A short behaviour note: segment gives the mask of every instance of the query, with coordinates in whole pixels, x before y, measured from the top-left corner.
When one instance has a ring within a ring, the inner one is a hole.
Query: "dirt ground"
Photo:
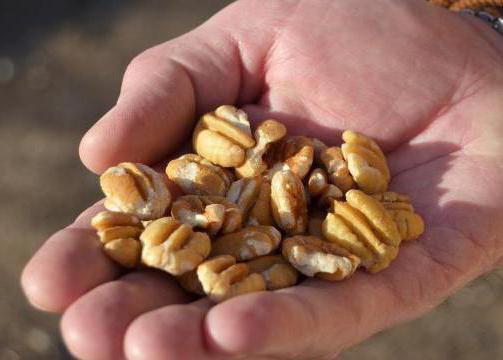
[[[0,360],[35,359],[70,359],[58,334],[58,317],[37,312],[28,306],[18,286],[21,269],[33,253],[49,235],[71,221],[84,208],[100,197],[96,177],[81,166],[77,153],[79,140],[85,130],[114,103],[120,86],[121,75],[130,59],[141,50],[191,29],[229,2],[224,0],[145,0],[141,1],[99,0],[86,1],[70,0],[47,0],[42,7],[37,1],[7,1],[0,2],[0,164],[0,226],[2,230],[0,258]],[[346,360],[385,359],[432,360],[455,359],[462,360],[503,358],[503,294],[503,271],[497,271],[475,281],[425,317],[384,332],[342,354],[340,358]]]

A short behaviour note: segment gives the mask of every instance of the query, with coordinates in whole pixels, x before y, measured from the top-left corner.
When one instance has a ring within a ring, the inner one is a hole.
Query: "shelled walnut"
[[[255,273],[250,274],[248,267],[245,262],[237,264],[235,258],[229,255],[223,255],[215,257],[204,262],[198,266],[197,271],[198,278],[202,285],[204,292],[208,295],[210,299],[216,302],[220,302],[228,299],[232,297],[248,293],[266,290],[266,284],[262,275]]]
[[[263,158],[266,152],[272,144],[280,140],[285,136],[287,131],[284,125],[274,120],[266,120],[259,124],[255,132],[256,145],[246,151],[246,157],[243,165],[236,168],[236,173],[241,177],[253,177],[261,174],[267,169],[267,165]]]
[[[274,290],[292,286],[296,284],[298,277],[296,269],[280,255],[267,255],[245,262],[248,266],[250,273],[258,273],[262,275],[266,283],[267,290]]]
[[[289,170],[296,174],[301,179],[305,177],[309,171],[313,163],[314,157],[314,145],[312,139],[304,136],[292,136],[286,138],[270,147],[266,155],[266,160],[270,167],[267,176],[272,178],[277,171]]]
[[[143,164],[122,163],[107,170],[99,180],[106,196],[105,205],[109,210],[96,215],[92,221],[107,255],[119,264],[131,268],[140,264],[163,270],[172,275],[186,291],[200,295],[206,295],[216,303],[249,292],[280,289],[295,285],[300,275],[334,281],[346,280],[361,266],[372,274],[388,267],[398,254],[402,241],[417,239],[425,230],[424,220],[416,213],[408,196],[389,191],[390,173],[385,156],[376,142],[362,134],[349,130],[343,131],[341,147],[326,144],[318,139],[299,135],[288,136],[286,127],[278,121],[270,119],[258,123],[253,133],[245,112],[230,105],[223,105],[201,117],[196,125],[192,139],[195,153],[186,154],[169,162],[165,174],[186,193],[173,201],[162,176]],[[165,217],[169,211],[173,217]]]
[[[138,238],[143,230],[140,220],[136,215],[124,213],[108,211],[102,211],[94,216],[91,221],[91,225],[96,229],[104,250],[107,255],[114,261],[127,268],[132,268],[138,265],[140,259],[141,247],[140,242]]]
[[[262,178],[259,176],[254,176],[240,179],[233,182],[230,187],[227,193],[226,197],[228,201],[237,205],[241,210],[245,219],[251,207],[255,204],[261,190]]]
[[[336,281],[345,279],[352,275],[360,264],[360,259],[334,244],[323,240],[314,236],[307,236],[298,235],[283,240],[282,254],[296,269],[307,276],[311,277],[316,276],[331,281]]]
[[[228,201],[224,197],[218,196],[184,195],[178,198],[172,205],[171,213],[173,217],[183,223],[196,227],[207,230],[210,235],[215,235],[219,233],[225,234],[235,231],[241,227],[243,219],[242,210],[236,205]]]
[[[169,179],[174,182],[182,189],[185,194],[206,195],[212,195],[225,196],[229,187],[233,180],[232,174],[226,170],[213,164],[209,161],[196,154],[186,154],[178,158],[169,162],[166,168],[166,173]]]
[[[344,142],[341,147],[344,158],[347,162],[349,171],[359,188],[366,193],[371,194],[384,192],[387,190],[390,179],[390,174],[385,156],[378,145],[373,140],[362,134],[349,130],[345,130],[342,135]]]
[[[200,232],[194,232],[189,225],[182,224],[172,217],[164,217],[154,221],[147,226],[140,237],[143,246],[142,253],[142,259],[145,265],[161,269],[173,275],[181,275],[196,268],[210,254],[211,242],[209,237],[206,233]]]
[[[246,156],[245,151],[255,146],[255,141],[252,136],[249,122],[245,112],[230,105],[225,105],[218,107],[215,111],[203,115],[199,121],[193,133],[193,147],[198,154],[215,164],[224,167],[237,167],[242,165],[245,161]]]
[[[395,192],[385,192],[387,193],[376,194],[372,196],[377,199],[384,206],[395,222],[399,231],[403,241],[409,241],[417,239],[424,231],[424,222],[420,215],[416,214],[409,197]]]
[[[101,187],[106,197],[104,205],[108,210],[136,214],[141,220],[148,220],[162,217],[171,203],[171,195],[164,181],[160,175],[152,169],[145,165],[128,162],[124,162],[108,169],[100,176],[100,181]]]
[[[320,159],[329,175],[328,176],[330,183],[338,187],[342,192],[346,192],[354,187],[354,181],[349,171],[347,163],[343,156],[341,148],[334,146],[321,150],[320,155]]]
[[[346,202],[334,201],[334,213],[329,213],[323,224],[323,233],[326,239],[344,248],[362,259],[362,263],[369,272],[377,272],[386,268],[397,255],[401,237],[395,223],[384,207],[375,199],[359,190],[351,190],[346,193]]]
[[[278,248],[281,241],[281,234],[274,226],[248,226],[233,233],[227,234],[220,237],[213,242],[211,252],[211,256],[226,255],[232,255],[238,261],[243,261],[253,259],[260,256],[269,254]]]
[[[271,205],[273,217],[278,227],[282,229],[288,234],[292,235],[305,233],[307,226],[307,201],[303,184],[298,176],[293,172],[289,170],[283,170],[275,174],[272,179],[271,186]]]
[[[318,206],[322,208],[330,208],[332,205],[334,200],[341,199],[344,195],[343,193],[336,185],[328,183],[328,177],[325,171],[319,168],[315,168],[310,174],[308,178],[308,182],[307,187],[309,195],[313,198],[318,198]]]

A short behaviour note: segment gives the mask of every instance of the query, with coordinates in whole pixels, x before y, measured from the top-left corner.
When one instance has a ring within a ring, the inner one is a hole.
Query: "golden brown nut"
[[[404,241],[409,241],[418,239],[422,235],[424,231],[424,222],[421,216],[416,213],[405,210],[388,210],[388,212],[396,223],[402,239]]]
[[[344,195],[342,191],[336,186],[328,183],[328,178],[326,172],[319,168],[315,168],[311,173],[308,178],[308,192],[311,197],[319,197],[318,202],[318,206],[324,208],[331,208],[334,200],[341,199]]]
[[[241,177],[253,177],[261,174],[267,169],[267,165],[263,158],[264,155],[272,143],[279,141],[286,135],[287,131],[286,127],[282,124],[274,120],[266,120],[260,123],[254,133],[256,141],[256,145],[246,151],[246,160],[240,167],[236,168],[236,173]]]
[[[230,187],[226,197],[228,201],[237,205],[242,211],[244,219],[246,218],[250,209],[256,202],[260,192],[261,188],[262,178],[259,176],[254,176],[256,177],[243,178],[233,182]]]
[[[371,139],[359,133],[347,129],[342,135],[345,142],[342,146],[342,151],[344,158],[347,162],[349,171],[360,189],[369,194],[386,192],[390,178],[390,174],[386,159],[383,153],[377,144]]]
[[[258,196],[249,213],[246,222],[249,225],[274,225],[274,221],[272,213],[271,204],[271,182],[263,178],[262,181],[259,192]]]
[[[354,187],[354,181],[348,169],[348,165],[344,159],[341,149],[338,147],[334,146],[323,149],[320,154],[320,159],[323,164],[329,175],[329,181],[336,186],[341,190],[345,192]]]
[[[218,238],[212,243],[211,256],[226,255],[232,255],[238,261],[243,261],[252,259],[260,256],[269,254],[278,248],[281,241],[281,233],[275,227],[269,226],[248,226],[236,232],[224,235]]]
[[[199,265],[197,269],[197,274],[205,292],[212,301],[220,302],[239,295],[254,292],[266,290],[266,285],[262,275],[255,273],[249,274],[248,266],[244,263],[236,264],[236,259],[229,255],[223,255],[208,260]]]
[[[290,170],[302,179],[306,176],[310,169],[314,159],[314,146],[311,139],[303,136],[293,136],[285,139],[274,144],[270,148],[266,155],[266,160],[270,168],[265,177],[272,178],[277,171]]]
[[[205,233],[199,232],[194,232],[190,226],[186,224],[182,224],[172,217],[165,217],[154,221],[148,225],[140,237],[143,246],[142,255],[142,259],[145,264],[149,266],[161,269],[173,275],[181,275],[196,268],[210,253],[211,243],[209,236]]]
[[[227,233],[235,231],[241,227],[243,219],[242,212],[236,205],[227,201],[224,197],[218,196],[184,195],[178,198],[173,204],[171,212],[173,217],[183,223],[206,230],[212,235],[219,233]]]
[[[179,284],[183,289],[191,293],[199,295],[205,295],[202,285],[197,275],[197,269],[190,271],[176,277]]]
[[[316,276],[331,281],[342,280],[352,275],[360,264],[359,258],[351,254],[333,243],[327,242],[315,236],[307,236],[297,235],[284,240],[282,247],[282,254],[296,269],[305,275],[311,277]]]
[[[296,269],[289,264],[281,255],[270,255],[266,256],[263,256],[247,262],[247,264],[251,273],[258,273],[262,275],[266,283],[267,290],[274,290],[292,286],[296,284],[298,276]]]
[[[139,263],[141,250],[141,245],[138,238],[142,231],[142,225],[139,218],[136,215],[124,213],[108,211],[102,211],[93,217],[91,221],[92,226],[96,229],[104,250],[107,255],[113,260],[123,266],[129,268],[133,268]]]
[[[382,270],[388,266],[398,253],[398,248],[401,238],[395,223],[384,207],[375,199],[359,190],[352,189],[346,193],[347,202],[334,201],[334,214],[329,214],[323,224],[323,233],[326,239],[342,247],[361,258],[363,264],[369,272],[376,272]]]
[[[219,107],[213,112],[208,113],[202,116],[195,129],[193,135],[193,147],[198,154],[215,164],[225,167],[237,167],[242,165],[245,160],[245,150],[255,146],[255,141],[252,136],[249,122],[245,112],[230,105],[224,105]]]
[[[198,155],[194,154],[186,154],[178,158],[169,162],[166,168],[166,173],[169,179],[176,183],[186,194],[207,195],[212,195],[225,196],[230,185],[233,180],[232,176],[227,170],[215,165]]]
[[[424,222],[420,215],[415,212],[408,196],[393,192],[384,192],[386,193],[376,194],[372,196],[380,201],[383,206],[387,209],[397,226],[403,241],[409,241],[417,239],[424,231]]]
[[[171,202],[171,195],[161,175],[145,165],[125,162],[108,169],[100,176],[100,184],[106,198],[104,205],[109,210],[135,214],[144,220],[154,219],[163,216]]]
[[[274,219],[277,225],[287,233],[291,235],[305,233],[307,226],[307,203],[303,185],[300,179],[296,174],[289,170],[285,170],[276,173],[272,178],[271,187],[271,206]]]
[[[387,210],[406,210],[414,213],[414,209],[408,196],[404,195],[394,192],[385,192],[383,193],[373,194],[372,196],[382,204]]]

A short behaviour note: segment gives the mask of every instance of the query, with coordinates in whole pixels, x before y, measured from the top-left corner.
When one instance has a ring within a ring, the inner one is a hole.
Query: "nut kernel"
[[[248,267],[245,263],[236,264],[236,259],[229,255],[223,255],[208,260],[199,265],[197,269],[197,274],[203,288],[204,292],[208,295],[210,299],[216,302],[220,302],[239,295],[254,292],[266,290],[266,285],[262,275],[255,273],[250,275]]]
[[[281,233],[275,227],[269,226],[248,226],[236,232],[224,235],[218,238],[212,243],[211,256],[226,255],[231,255],[238,261],[243,261],[252,259],[260,256],[269,254],[279,247],[281,240]]]
[[[259,175],[254,177],[240,179],[232,183],[230,187],[226,197],[228,201],[237,205],[241,209],[244,218],[246,218],[250,209],[256,202],[260,192],[261,188],[262,179]]]
[[[267,169],[267,165],[263,158],[264,155],[272,143],[274,143],[286,136],[287,131],[284,125],[274,120],[266,120],[260,123],[254,133],[256,141],[256,145],[246,151],[246,160],[240,167],[236,168],[236,173],[241,177],[253,177],[261,174]]]
[[[359,265],[360,259],[334,244],[329,242],[324,241],[317,237],[297,235],[283,240],[282,254],[296,269],[305,275],[311,277],[316,276],[331,281],[336,281],[345,279],[352,275]]]
[[[198,154],[215,164],[225,167],[237,167],[243,164],[245,160],[245,150],[251,148],[255,145],[255,141],[252,136],[249,122],[245,112],[229,105],[224,105],[219,107],[213,112],[208,113],[202,116],[195,129],[193,135],[193,147]]]
[[[347,162],[349,171],[360,189],[369,194],[386,192],[390,178],[390,174],[385,156],[377,144],[371,139],[359,133],[347,130],[342,135],[344,142],[341,147],[344,158]]]
[[[420,215],[415,212],[408,196],[393,192],[386,192],[379,194],[375,194],[372,196],[381,202],[381,203],[388,212],[396,224],[399,232],[403,241],[409,241],[417,239],[424,231],[424,222]]]
[[[249,225],[268,225],[266,226],[274,225],[274,221],[272,213],[271,204],[271,183],[265,179],[263,179],[260,187],[258,196],[249,213],[246,223]]]
[[[292,286],[296,284],[298,276],[296,269],[292,266],[280,255],[266,255],[246,262],[251,273],[258,273],[262,275],[266,283],[267,290],[275,290]]]
[[[302,179],[306,176],[310,169],[314,159],[314,147],[313,142],[311,139],[304,136],[293,136],[285,139],[274,144],[269,149],[266,155],[266,160],[271,168],[267,172],[266,176],[270,178],[277,172],[285,170],[290,170]]]
[[[345,192],[354,187],[354,181],[348,169],[348,165],[344,159],[341,148],[335,146],[323,149],[321,152],[320,155],[320,160],[324,165],[329,175],[330,182],[336,186],[344,192]]]
[[[212,195],[225,196],[226,193],[232,181],[232,176],[229,172],[222,168],[213,164],[200,156],[195,154],[187,154],[169,162],[166,168],[166,173],[169,179],[176,183],[186,194],[205,195]]]
[[[227,233],[235,231],[241,227],[243,218],[241,210],[234,204],[227,201],[224,197],[218,196],[185,195],[178,198],[173,204],[171,212],[173,217],[183,223],[206,230],[212,235],[219,233]]]
[[[286,232],[291,235],[305,233],[307,226],[307,201],[303,185],[300,179],[296,174],[289,170],[285,170],[276,173],[272,178],[271,187],[271,206],[274,219],[277,225]]]
[[[105,207],[109,210],[135,214],[143,220],[155,219],[163,216],[171,201],[171,195],[161,176],[147,165],[125,162],[109,168],[100,176],[100,184],[103,191],[106,196]]]
[[[342,198],[344,195],[342,191],[336,186],[328,183],[328,178],[326,172],[320,168],[316,168],[310,173],[308,180],[308,192],[311,197],[319,197],[318,202],[318,206],[322,208],[330,208],[334,200]]]
[[[391,217],[378,201],[359,190],[351,190],[346,193],[347,202],[334,201],[334,216],[328,215],[323,225],[324,237],[363,259],[363,265],[369,272],[377,272],[386,268],[397,255],[400,238],[396,225]]]
[[[142,259],[145,264],[149,266],[161,269],[173,275],[181,275],[196,268],[209,255],[211,244],[209,236],[201,232],[194,232],[190,226],[186,224],[182,224],[172,217],[166,217],[156,220],[149,224],[139,238],[143,244]]]
[[[94,216],[91,222],[92,226],[96,229],[104,250],[107,255],[113,260],[123,266],[129,268],[135,267],[139,262],[141,250],[141,246],[138,238],[142,231],[142,226],[140,220],[136,215],[109,211],[102,211]]]

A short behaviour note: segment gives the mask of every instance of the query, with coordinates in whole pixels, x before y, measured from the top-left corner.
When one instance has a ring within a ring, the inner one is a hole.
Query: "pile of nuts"
[[[258,124],[253,134],[245,112],[232,106],[224,105],[201,117],[193,133],[193,146],[196,154],[186,154],[168,163],[165,174],[186,194],[173,200],[162,176],[146,165],[131,163],[122,163],[107,170],[100,177],[101,186],[106,196],[105,205],[107,211],[100,212],[92,220],[107,256],[127,268],[145,266],[160,269],[174,276],[182,287],[192,293],[209,296],[216,303],[244,293],[279,289],[295,285],[301,275],[333,281],[348,279],[360,266],[372,273],[386,269],[397,255],[401,242],[417,239],[424,230],[423,220],[415,211],[408,197],[388,190],[390,175],[385,156],[377,144],[364,135],[348,130],[342,134],[343,145],[329,147],[319,140],[303,136],[288,136],[286,126],[274,120],[266,120]]]

